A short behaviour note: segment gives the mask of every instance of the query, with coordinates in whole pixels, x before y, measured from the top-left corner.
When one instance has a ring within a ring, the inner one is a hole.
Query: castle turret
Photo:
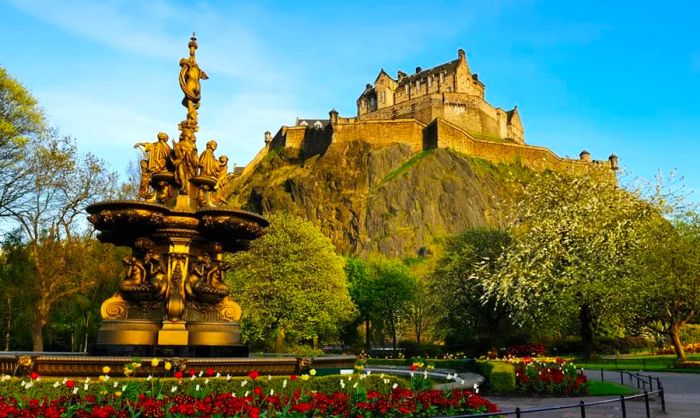
[[[268,147],[272,140],[272,136],[270,131],[266,131],[264,134],[264,138],[265,146]]]
[[[591,162],[591,153],[586,150],[584,150],[579,154],[580,160],[587,162]]]
[[[610,166],[612,170],[616,171],[619,169],[619,165],[618,158],[615,154],[611,154],[608,159],[610,163]]]

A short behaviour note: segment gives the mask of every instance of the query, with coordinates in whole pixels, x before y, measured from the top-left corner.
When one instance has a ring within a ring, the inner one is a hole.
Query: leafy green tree
[[[30,302],[27,297],[28,292],[26,286],[25,279],[33,275],[33,265],[29,257],[27,250],[16,233],[11,233],[6,236],[0,252],[0,287],[3,291],[3,295],[0,301],[0,308],[3,318],[0,324],[2,331],[4,351],[22,348],[22,341],[24,336],[28,336],[25,326],[19,326],[20,320],[26,320],[27,307]]]
[[[694,319],[700,310],[700,217],[693,213],[676,220],[672,223],[661,219],[648,229],[646,244],[640,251],[637,264],[637,286],[632,290],[639,302],[636,306],[638,316],[648,327],[670,338],[678,360],[685,361],[687,357],[681,339],[681,332],[688,322]]]
[[[431,290],[437,297],[439,308],[439,318],[446,341],[462,344],[478,342],[482,349],[490,349],[514,335],[515,331],[506,306],[500,305],[492,298],[484,298],[483,281],[479,280],[479,276],[484,274],[493,275],[498,267],[497,262],[512,241],[510,235],[504,230],[484,228],[473,228],[448,240],[444,251],[438,262],[434,275]]]
[[[2,186],[0,193],[0,215],[9,221],[4,224],[18,229],[32,265],[31,276],[15,278],[22,282],[34,302],[32,324],[33,350],[43,351],[43,331],[50,318],[51,310],[55,303],[87,290],[94,286],[99,279],[110,276],[101,272],[100,253],[104,248],[89,238],[91,231],[85,228],[84,209],[90,203],[114,196],[117,183],[116,174],[107,171],[103,162],[90,154],[80,155],[72,138],[60,138],[56,132],[46,129],[42,113],[33,97],[15,80],[0,68],[0,182]],[[94,259],[85,256],[94,254]]]
[[[352,296],[366,325],[367,334],[369,335],[369,324],[373,323],[375,328],[380,325],[386,328],[391,336],[393,349],[397,349],[397,334],[401,321],[407,318],[409,303],[416,298],[417,283],[407,266],[399,260],[376,255],[363,263],[356,260],[348,274],[350,278]]]
[[[20,83],[7,73],[4,68],[0,67],[0,218],[12,215],[7,209],[15,204],[32,185],[29,167],[25,162],[28,155],[28,147],[31,141],[41,137],[46,131],[46,125],[43,113],[36,100]]]
[[[578,316],[580,323],[580,333],[587,352],[591,352],[594,335],[606,329],[622,329],[632,315],[629,302],[631,283],[634,279],[632,254],[643,241],[642,233],[655,211],[652,205],[640,198],[639,194],[618,187],[615,183],[593,176],[570,176],[553,173],[542,173],[535,176],[522,190],[509,226],[514,242],[498,261],[498,267],[492,272],[488,264],[482,262],[482,271],[477,275],[485,291],[483,301],[495,300],[510,309],[516,321],[541,326],[545,323],[558,329]]]
[[[271,223],[267,234],[252,242],[250,249],[236,254],[231,258],[232,266],[227,278],[234,296],[241,304],[244,317],[244,336],[249,343],[259,347],[283,350],[284,343],[293,344],[316,342],[319,338],[330,340],[336,337],[343,324],[352,320],[354,307],[348,293],[343,257],[336,254],[334,246],[313,224],[287,214],[274,214],[269,217]]]
[[[357,257],[351,256],[346,259],[345,270],[351,299],[355,305],[358,313],[357,319],[363,323],[365,327],[365,348],[369,349],[371,338],[371,325],[377,305],[380,301],[376,298],[369,283],[370,278],[368,272],[368,268],[365,261]]]

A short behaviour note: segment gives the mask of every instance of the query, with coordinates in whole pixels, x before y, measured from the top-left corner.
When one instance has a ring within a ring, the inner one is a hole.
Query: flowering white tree
[[[485,291],[482,300],[487,301],[494,298],[501,304],[508,305],[516,320],[533,324],[544,323],[560,327],[579,318],[581,338],[590,354],[593,334],[604,324],[615,327],[623,324],[633,314],[627,309],[630,284],[634,279],[630,256],[643,240],[643,228],[653,216],[654,208],[636,193],[620,188],[613,182],[589,176],[570,176],[554,173],[539,173],[524,185],[514,206],[508,227],[514,240],[508,251],[500,255],[497,269],[491,269],[486,262],[475,274]]]

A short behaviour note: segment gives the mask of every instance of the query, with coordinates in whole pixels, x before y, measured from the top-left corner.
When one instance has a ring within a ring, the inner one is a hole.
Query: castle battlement
[[[463,50],[459,50],[458,59],[426,70],[419,68],[410,76],[400,71],[396,79],[391,78],[382,68],[373,85],[368,85],[357,101],[357,116],[343,117],[334,109],[330,111],[328,118],[310,119],[297,118],[294,125],[281,127],[274,136],[269,132],[265,133],[265,146],[248,166],[243,174],[253,168],[271,149],[284,148],[297,151],[298,158],[302,159],[342,150],[345,143],[361,140],[376,149],[396,144],[409,145],[414,152],[437,148],[448,148],[467,155],[497,163],[518,163],[536,171],[549,170],[578,174],[595,173],[614,178],[614,173],[618,168],[618,156],[612,155],[606,160],[593,160],[587,151],[581,152],[579,159],[562,158],[547,148],[525,144],[523,128],[517,106],[510,110],[493,107],[484,98],[485,87],[476,74],[471,73]]]

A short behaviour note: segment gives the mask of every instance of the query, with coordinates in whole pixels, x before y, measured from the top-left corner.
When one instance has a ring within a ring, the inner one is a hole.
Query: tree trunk
[[[674,348],[675,353],[677,357],[677,360],[682,361],[687,361],[687,357],[680,338],[680,334],[681,326],[676,323],[672,323],[670,331]]]
[[[370,349],[370,321],[368,318],[365,322],[365,349],[368,350]]]
[[[5,347],[5,351],[10,351],[11,339],[12,315],[12,297],[8,294],[6,294],[8,310],[6,324]]]
[[[89,328],[90,316],[89,311],[86,315],[85,327],[84,338],[83,352],[87,353],[88,349],[88,345],[89,331],[88,333]]]
[[[43,325],[41,319],[36,319],[32,325],[32,335],[33,351],[39,352],[43,351]]]
[[[278,353],[284,352],[285,348],[285,331],[281,328],[279,328],[275,339],[275,345],[274,350],[277,354]]]
[[[580,336],[582,341],[584,352],[584,358],[591,358],[593,351],[593,325],[592,310],[590,304],[585,303],[580,305],[580,311],[579,315],[580,319]]]

